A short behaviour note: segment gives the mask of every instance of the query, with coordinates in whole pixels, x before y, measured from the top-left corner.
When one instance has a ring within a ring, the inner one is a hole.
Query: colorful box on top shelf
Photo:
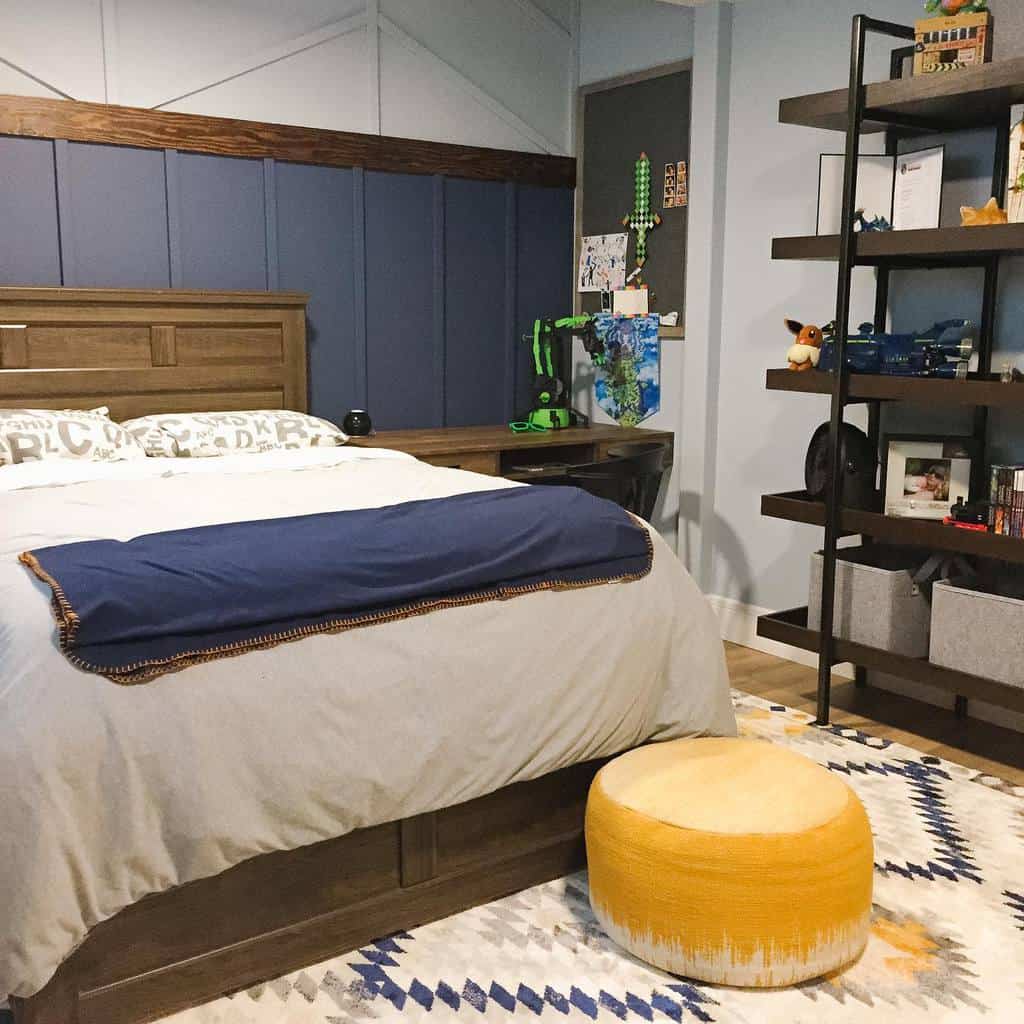
[[[914,61],[914,75],[946,71],[958,70],[990,62],[992,58],[992,14],[986,10],[973,13],[964,13],[946,17],[937,17],[919,20],[915,23],[916,39],[916,49]]]

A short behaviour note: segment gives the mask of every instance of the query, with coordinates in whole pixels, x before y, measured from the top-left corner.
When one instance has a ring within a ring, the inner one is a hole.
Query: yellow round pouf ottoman
[[[867,815],[857,796],[839,777],[804,757],[764,741],[706,738],[653,744],[630,751],[605,765],[593,780],[586,811],[586,839],[591,907],[608,935],[639,958],[672,973],[707,982],[736,986],[771,987],[790,985],[838,969],[858,957],[867,941],[872,896],[873,844]]]

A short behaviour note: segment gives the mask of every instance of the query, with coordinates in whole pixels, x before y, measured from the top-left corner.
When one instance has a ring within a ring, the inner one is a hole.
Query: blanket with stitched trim
[[[621,507],[571,487],[525,487],[461,494],[376,508],[208,526],[144,535],[127,541],[97,540],[53,546],[23,553],[20,560],[51,588],[61,651],[74,665],[122,684],[142,683],[188,666],[318,634],[366,626],[446,608],[551,589],[571,588],[639,579],[651,570],[653,552],[648,531]]]

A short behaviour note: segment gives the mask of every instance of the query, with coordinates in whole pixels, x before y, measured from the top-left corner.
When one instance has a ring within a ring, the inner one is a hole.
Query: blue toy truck
[[[978,328],[971,320],[954,319],[937,323],[926,332],[910,334],[894,334],[876,333],[870,323],[860,325],[859,334],[849,336],[844,360],[852,373],[955,379],[966,379],[970,360],[977,344]],[[826,334],[817,368],[821,371],[831,371],[835,365],[834,325],[830,336]]]

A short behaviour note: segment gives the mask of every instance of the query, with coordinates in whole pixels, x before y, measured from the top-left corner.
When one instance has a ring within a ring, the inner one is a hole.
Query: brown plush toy
[[[974,208],[963,205],[960,209],[962,221],[961,226],[965,227],[1004,224],[1008,222],[1007,213],[1000,208],[996,198],[992,197],[982,208]]]
[[[791,333],[795,334],[797,339],[787,352],[788,370],[799,372],[811,370],[817,367],[820,357],[820,350],[823,343],[823,333],[821,328],[812,324],[805,325],[798,321],[786,318],[784,322]]]

